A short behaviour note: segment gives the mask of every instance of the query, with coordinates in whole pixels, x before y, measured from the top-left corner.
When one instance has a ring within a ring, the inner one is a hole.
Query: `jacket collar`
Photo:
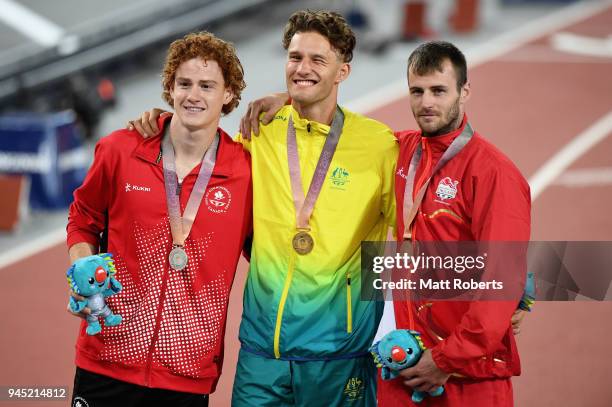
[[[172,115],[158,118],[158,128],[161,130],[155,135],[141,141],[134,151],[135,156],[152,164],[162,167],[161,142],[165,127],[169,125]],[[231,151],[233,140],[220,126],[217,130],[220,136],[219,144],[215,166],[213,172],[213,176],[229,177],[232,174],[234,161],[232,159]],[[196,168],[199,172],[200,163]],[[194,174],[193,170],[190,174]]]
[[[422,137],[422,131],[420,131],[421,139],[426,141],[433,152],[444,152],[450,145],[461,133],[464,129],[468,121],[467,115],[464,114],[462,122],[458,129],[448,133],[441,135],[433,137]]]
[[[331,126],[326,124],[310,120],[300,117],[299,113],[291,105],[290,110],[290,114],[292,118],[296,129],[304,130],[308,128],[308,125],[310,125],[310,134],[321,134],[326,136],[330,132]],[[346,112],[340,107],[345,115],[345,122],[346,120]]]

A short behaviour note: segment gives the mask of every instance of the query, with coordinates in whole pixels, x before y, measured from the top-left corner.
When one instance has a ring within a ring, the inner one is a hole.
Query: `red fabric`
[[[252,194],[250,156],[224,132],[219,129],[221,136],[215,167],[185,247],[189,260],[187,268],[181,271],[169,270],[168,257],[172,244],[169,225],[160,152],[161,136],[145,140],[134,131],[118,130],[97,143],[94,162],[82,186],[75,191],[73,203],[70,207],[67,246],[86,241],[97,247],[100,235],[108,217],[109,251],[114,255],[117,271],[116,277],[123,286],[123,291],[106,299],[110,308],[124,318],[118,327],[104,327],[100,335],[88,336],[85,332],[86,324],[82,323],[77,343],[76,365],[81,368],[139,385],[195,393],[213,392],[221,370],[227,306],[237,264],[246,236],[252,232]],[[200,168],[199,164],[183,181],[180,197],[181,211],[184,209]]]
[[[528,183],[510,160],[476,132],[464,149],[442,168],[432,179],[412,227],[412,238],[417,241],[528,241],[530,233],[530,195]],[[432,356],[438,367],[447,372],[454,373],[473,379],[507,378],[520,374],[520,362],[510,323],[511,317],[517,306],[518,301],[465,302],[451,301],[394,301],[397,328],[413,329],[422,333],[424,344],[432,350]],[[444,135],[430,138],[421,137],[420,131],[405,131],[395,134],[401,144],[396,176],[397,219],[398,225],[397,236],[402,237],[404,228],[403,219],[403,197],[409,163],[418,143],[422,143],[423,153],[415,178],[414,196],[446,149],[461,132],[468,120],[466,116],[459,130]],[[447,176],[451,182],[457,181],[455,197],[443,200],[435,194],[440,184]],[[526,269],[517,269],[518,275],[526,275]]]

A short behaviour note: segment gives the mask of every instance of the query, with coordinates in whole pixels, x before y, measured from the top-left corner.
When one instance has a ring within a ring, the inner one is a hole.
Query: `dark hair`
[[[408,59],[408,72],[412,71],[419,75],[426,75],[431,73],[436,70],[441,72],[444,61],[448,59],[453,66],[456,74],[457,82],[457,89],[460,90],[467,81],[467,66],[464,54],[453,44],[445,41],[431,41],[419,45],[411,54]]]
[[[285,27],[283,37],[283,48],[287,50],[293,36],[299,32],[316,32],[327,38],[333,48],[337,52],[344,62],[350,62],[353,57],[353,53],[356,43],[355,35],[343,16],[336,12],[323,10],[300,10],[291,15],[288,22]]]
[[[196,58],[216,61],[222,72],[226,88],[230,89],[233,94],[233,99],[222,107],[222,113],[227,114],[237,107],[241,98],[241,92],[246,86],[243,68],[236,54],[236,50],[232,44],[220,39],[208,31],[188,34],[172,43],[168,50],[162,74],[163,99],[173,107],[173,101],[170,95],[170,91],[174,86],[176,71],[183,62]]]

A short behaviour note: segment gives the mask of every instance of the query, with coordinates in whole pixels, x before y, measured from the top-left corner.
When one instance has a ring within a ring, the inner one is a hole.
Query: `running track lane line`
[[[573,163],[580,157],[605,138],[612,132],[612,110],[581,133],[574,138],[553,156],[530,177],[529,182],[531,190],[532,201],[535,201],[539,195]]]
[[[59,228],[48,233],[33,239],[27,243],[21,244],[14,248],[6,251],[0,254],[0,270],[5,267],[9,266],[33,255],[37,254],[61,243],[66,240],[66,232],[65,228]]]
[[[582,187],[603,186],[612,185],[612,167],[592,167],[590,168],[583,168],[566,171],[554,181],[553,185],[571,187],[575,188]]]
[[[487,41],[466,50],[465,54],[468,62],[468,70],[504,55],[530,42],[589,18],[612,7],[612,0],[603,0],[599,2],[578,2],[545,16],[529,22],[517,28],[498,35]],[[354,111],[363,113],[376,110],[393,103],[407,95],[407,86],[406,79],[389,84],[347,103],[346,107]]]
[[[588,18],[601,12],[612,6],[612,0],[605,0],[600,2],[586,3],[579,2],[563,8],[544,17],[534,20],[515,29],[502,34],[480,46],[476,46],[466,52],[470,68],[474,67],[494,59],[538,38]],[[11,250],[6,251],[0,255],[0,269],[20,261],[34,254],[60,244],[65,238],[65,228],[60,228]],[[405,81],[399,81],[374,91],[346,104],[349,109],[359,112],[373,111],[392,103],[405,95],[407,91]],[[552,180],[547,174],[561,164],[556,164],[552,169],[542,175],[541,179],[535,179],[538,183],[536,188],[532,186],[532,202]],[[564,155],[556,161],[562,162],[568,158]],[[530,179],[530,185],[534,181],[535,176]],[[1,5],[7,0],[0,0]],[[540,169],[535,175],[540,174]]]

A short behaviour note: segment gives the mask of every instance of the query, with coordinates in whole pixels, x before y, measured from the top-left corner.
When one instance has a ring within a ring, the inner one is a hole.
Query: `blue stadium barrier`
[[[43,114],[31,113],[13,113],[0,115],[0,173],[29,175],[31,180],[30,207],[36,209],[54,209],[65,208],[72,202],[72,193],[82,182],[87,170],[89,161],[72,110],[63,112]]]

